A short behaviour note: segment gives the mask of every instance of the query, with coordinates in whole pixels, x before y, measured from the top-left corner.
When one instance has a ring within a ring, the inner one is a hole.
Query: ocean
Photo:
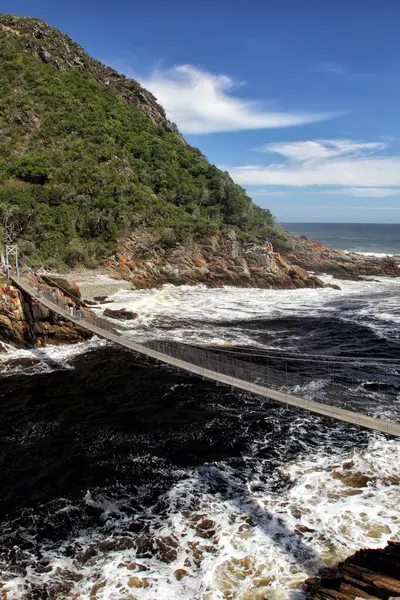
[[[355,252],[378,254],[400,254],[400,224],[356,224],[334,223],[288,223],[284,225],[285,229],[298,235],[304,235],[311,239],[319,241],[331,248]]]
[[[0,356],[0,474],[0,596],[12,600],[256,600],[302,600],[301,583],[324,565],[333,565],[362,547],[383,547],[389,539],[400,540],[400,440],[310,414],[216,384],[150,361],[95,338],[82,344],[30,350],[13,350]],[[389,358],[399,361],[383,368],[347,373],[335,378],[314,359],[314,376],[290,391],[315,400],[331,402],[332,385],[340,403],[383,418],[400,420],[400,344],[399,279],[375,279],[367,282],[340,281],[341,290],[327,289],[269,290],[166,285],[159,289],[136,291],[121,289],[111,296],[112,308],[126,307],[139,313],[141,321],[128,323],[130,336],[139,341],[162,339],[232,350],[240,348],[260,354],[326,355]]]

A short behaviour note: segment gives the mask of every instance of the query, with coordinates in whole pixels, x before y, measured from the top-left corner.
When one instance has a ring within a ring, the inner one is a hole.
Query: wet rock
[[[305,592],[311,600],[352,600],[359,598],[386,600],[400,595],[400,542],[390,542],[385,549],[376,549],[360,550],[333,569],[329,568],[322,569],[316,577],[308,579],[304,585]]]
[[[177,555],[178,541],[170,536],[166,536],[168,537],[157,539],[156,544],[158,551],[158,555],[161,561],[165,563],[170,563],[177,559]]]
[[[128,582],[128,586],[132,588],[149,588],[150,586],[148,579],[134,576],[129,578]]]
[[[362,488],[366,487],[368,483],[372,480],[372,477],[363,474],[358,472],[353,472],[347,470],[343,471],[333,471],[332,476],[335,479],[339,479],[345,485],[351,487],[358,488]]]
[[[188,571],[185,569],[181,568],[175,570],[174,575],[177,581],[179,581],[184,577],[188,575]]]
[[[200,537],[204,539],[212,539],[215,535],[215,527],[214,529],[215,523],[210,519],[206,518],[204,519],[203,519],[197,524],[196,529],[196,534]]]
[[[138,313],[124,309],[105,309],[103,313],[104,316],[120,320],[134,320],[138,318]]]
[[[83,302],[84,306],[95,306],[99,303],[98,302],[90,300],[84,299]]]
[[[108,299],[108,296],[96,296],[92,299],[94,300],[94,304],[112,304],[113,302],[113,301]]]

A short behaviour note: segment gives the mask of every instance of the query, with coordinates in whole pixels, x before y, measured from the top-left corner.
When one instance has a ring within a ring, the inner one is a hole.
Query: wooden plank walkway
[[[37,297],[35,289],[22,277],[12,276],[11,278],[15,285],[33,297],[40,303],[64,318],[89,331],[101,337],[133,351],[177,368],[226,385],[264,397],[275,400],[283,404],[306,410],[310,412],[381,432],[394,436],[400,436],[400,424],[394,423],[352,411],[305,399],[264,386],[236,378],[168,355],[137,343],[112,330],[105,329],[83,318],[77,319],[71,316],[68,312],[46,297]]]

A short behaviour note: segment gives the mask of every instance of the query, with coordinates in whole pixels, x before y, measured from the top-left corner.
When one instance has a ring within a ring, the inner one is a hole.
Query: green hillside
[[[165,244],[171,246],[190,237],[204,237],[226,227],[235,228],[243,238],[268,239],[279,246],[286,244],[287,236],[275,223],[269,211],[256,207],[240,186],[236,185],[228,175],[209,163],[200,151],[187,145],[174,125],[170,123],[154,97],[137,83],[92,59],[70,38],[36,19],[0,14],[0,228],[6,226],[24,240],[21,245],[24,252],[50,266],[77,265],[95,266],[114,250],[118,242],[137,228],[146,228]]]

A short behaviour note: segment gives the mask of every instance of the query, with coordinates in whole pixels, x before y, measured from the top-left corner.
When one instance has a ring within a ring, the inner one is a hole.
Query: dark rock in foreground
[[[400,542],[390,542],[385,549],[374,549],[360,550],[347,559],[336,568],[327,568],[320,571],[319,575],[306,581],[305,589],[310,599],[319,600],[353,600],[357,598],[388,600],[393,597],[400,597]]]

